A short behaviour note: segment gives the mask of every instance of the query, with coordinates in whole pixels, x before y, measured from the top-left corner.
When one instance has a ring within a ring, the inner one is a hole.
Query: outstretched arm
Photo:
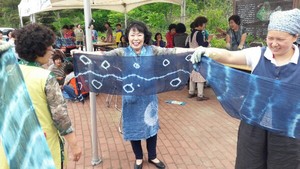
[[[228,64],[245,65],[247,64],[246,60],[246,56],[243,51],[244,50],[238,51],[229,51],[225,49],[215,48],[210,48],[198,47],[194,53],[193,54],[191,60],[191,62],[196,63],[201,61],[201,56],[204,55],[209,57],[213,59],[218,62]]]

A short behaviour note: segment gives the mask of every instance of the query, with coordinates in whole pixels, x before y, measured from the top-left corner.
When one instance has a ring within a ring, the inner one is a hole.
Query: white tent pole
[[[128,17],[127,19],[128,16],[127,11],[124,16],[125,16],[125,30],[127,27],[127,21]]]
[[[127,6],[125,2],[124,4],[122,4],[124,8],[124,15],[125,19],[124,17],[125,21],[125,30],[127,27],[127,21],[128,17],[127,10]]]
[[[185,24],[186,12],[186,0],[182,0],[181,9],[181,23]]]
[[[91,126],[92,132],[91,130],[92,142],[92,162],[91,160],[92,165],[96,165],[100,164],[102,160],[99,157],[98,152],[98,148],[97,123],[96,104],[96,93],[90,92],[89,96],[90,98],[90,104],[91,122]],[[91,52],[93,48],[92,45],[92,36],[91,32],[90,25],[92,21],[91,14],[91,9],[90,0],[84,0],[84,12],[85,24],[86,50],[89,52]]]
[[[32,14],[31,13],[30,18],[31,23],[36,23],[36,14]]]
[[[20,27],[23,27],[23,19],[21,15],[20,18]]]

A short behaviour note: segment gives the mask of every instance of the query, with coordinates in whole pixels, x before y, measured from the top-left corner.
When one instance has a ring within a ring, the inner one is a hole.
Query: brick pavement
[[[158,158],[165,162],[167,168],[172,169],[233,169],[236,155],[236,138],[239,121],[228,116],[224,111],[220,105],[211,89],[205,89],[206,96],[210,97],[210,100],[200,102],[195,100],[195,98],[190,99],[186,98],[187,94],[187,89],[159,94],[159,116],[161,129],[158,134],[158,142],[157,148]],[[99,155],[102,161],[99,165],[93,166],[91,164],[92,157],[90,113],[89,104],[89,99],[84,105],[80,103],[68,103],[70,115],[74,124],[79,145],[83,146],[83,155],[79,162],[69,161],[67,169],[132,169],[134,162],[134,155],[130,143],[123,140],[121,135],[118,131],[120,112],[114,108],[114,100],[117,98],[119,108],[121,103],[121,96],[113,97],[111,107],[107,107],[105,102],[107,94],[100,94],[96,97],[97,109],[98,150]],[[144,162],[143,169],[155,169],[155,167],[147,162],[147,154],[145,145],[145,141],[142,142],[144,153]],[[175,100],[187,102],[184,106],[164,103],[167,100]]]

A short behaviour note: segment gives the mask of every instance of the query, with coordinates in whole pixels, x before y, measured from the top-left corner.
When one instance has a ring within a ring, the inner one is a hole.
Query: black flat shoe
[[[140,165],[135,164],[137,163],[135,161],[134,168],[135,169],[142,169],[143,165],[143,161]]]
[[[165,169],[165,166],[163,162],[159,160],[159,162],[157,163],[153,162],[152,160],[148,159],[148,162],[155,165],[158,169]]]

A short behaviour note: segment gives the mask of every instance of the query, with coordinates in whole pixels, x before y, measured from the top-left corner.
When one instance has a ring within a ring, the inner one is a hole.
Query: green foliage
[[[253,42],[259,42],[263,44],[265,46],[266,46],[266,42],[265,39],[258,37],[253,36],[255,35],[249,34],[248,33],[246,40],[246,44],[249,45]]]
[[[225,39],[221,38],[223,39],[219,39],[213,38],[211,41],[211,45],[212,47],[221,48],[225,48],[226,47],[226,43]]]
[[[20,0],[1,0],[0,5],[0,23],[1,27],[9,27],[18,28],[19,26],[20,20],[18,14],[18,5],[20,2]]]
[[[187,29],[187,33],[189,33],[189,25],[195,18],[201,15],[206,16],[209,20],[207,28],[210,33],[215,33],[216,27],[227,29],[228,25],[227,19],[232,13],[232,0],[186,0],[186,11],[185,22]],[[166,3],[154,3],[141,6],[133,10],[128,13],[128,23],[133,20],[138,20],[147,24],[149,28],[153,33],[160,32],[164,34],[167,32],[169,24],[174,23],[179,23],[181,20],[180,13],[181,15],[181,7],[178,5]],[[73,10],[63,10],[40,13],[36,15],[37,21],[51,27],[59,34],[60,31],[63,25],[74,25],[79,24],[84,25],[84,14],[83,9],[77,9]],[[109,21],[114,30],[117,23],[121,23],[123,29],[125,29],[124,14],[122,13],[112,11],[93,9],[92,12],[92,18],[96,21],[93,23],[96,30],[102,33],[105,32],[104,23]],[[1,0],[0,4],[4,6],[0,8],[0,26],[19,27],[19,20],[17,6],[20,2],[20,0]],[[28,23],[29,19],[28,17],[23,17],[24,24]]]
[[[96,21],[93,23],[94,25],[95,30],[97,30],[101,32],[104,32],[106,30],[104,26],[105,22],[111,22],[108,19],[110,14],[112,13],[116,13],[116,12],[105,10],[100,10],[96,9],[98,10],[92,10],[92,18]],[[115,23],[111,23],[111,26],[115,25],[113,24]]]

